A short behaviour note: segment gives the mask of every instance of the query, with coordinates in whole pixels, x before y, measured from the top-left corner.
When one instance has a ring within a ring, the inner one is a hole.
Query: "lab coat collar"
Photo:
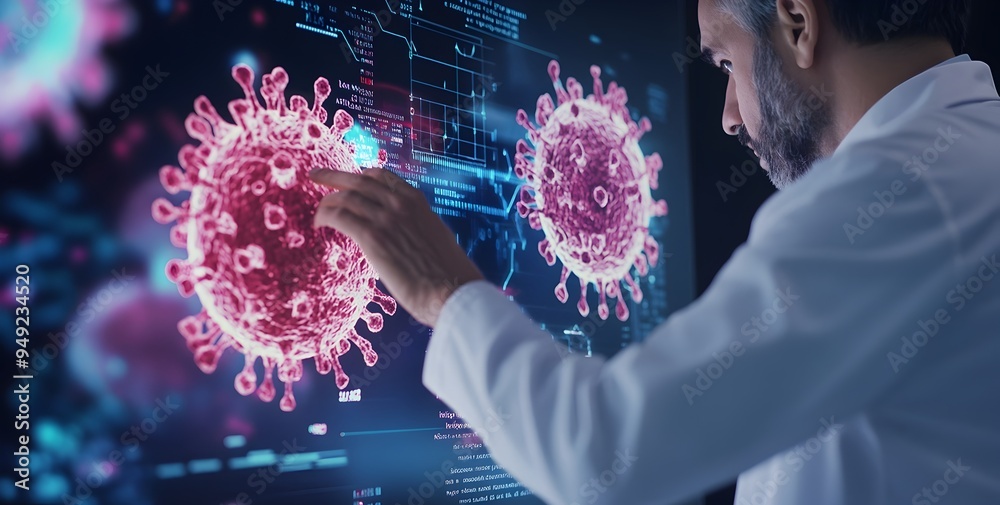
[[[898,124],[903,124],[931,110],[942,110],[962,104],[996,101],[1000,100],[989,66],[983,62],[972,60],[969,55],[963,54],[947,60],[913,77],[894,88],[871,107],[845,137],[835,151],[834,155],[846,150],[852,145],[873,138],[883,136],[886,129],[891,129]]]

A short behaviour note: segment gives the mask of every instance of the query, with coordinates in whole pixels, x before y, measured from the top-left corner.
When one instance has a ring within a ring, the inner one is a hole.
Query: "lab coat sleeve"
[[[899,163],[872,149],[846,161],[815,165],[811,190],[778,194],[756,215],[748,242],[739,248],[702,297],[675,313],[644,339],[608,359],[563,353],[556,342],[492,285],[481,281],[462,286],[447,300],[429,344],[423,375],[424,384],[479,432],[496,461],[547,503],[672,503],[734,479],[740,472],[817,434],[821,435],[873,403],[916,366],[891,362],[890,352],[900,353],[901,337],[911,335],[943,305],[946,291],[957,279],[954,229],[926,182],[900,178]],[[890,202],[883,192],[879,211],[879,191],[891,191],[897,181],[906,188]]]

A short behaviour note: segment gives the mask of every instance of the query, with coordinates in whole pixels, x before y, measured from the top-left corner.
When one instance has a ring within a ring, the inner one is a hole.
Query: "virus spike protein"
[[[648,267],[656,265],[660,247],[649,234],[648,226],[651,218],[668,214],[666,201],[652,199],[651,189],[655,189],[663,161],[657,153],[644,156],[637,142],[651,127],[650,121],[644,117],[637,123],[628,115],[626,90],[613,82],[604,90],[599,67],[593,65],[589,70],[594,81],[593,94],[584,97],[583,86],[572,76],[562,85],[559,64],[553,60],[547,65],[558,102],[557,108],[548,93],[537,99],[534,125],[524,110],[517,111],[516,122],[527,130],[527,140],[517,141],[514,172],[525,182],[516,205],[519,216],[527,218],[530,227],[544,232],[545,238],[538,243],[538,251],[550,267],[559,259],[564,268],[554,293],[562,304],[568,300],[566,282],[571,272],[579,278],[581,292],[577,307],[581,315],[588,316],[587,287],[591,282],[596,286],[599,300],[598,315],[605,320],[609,314],[606,297],[617,298],[615,313],[619,320],[626,321],[629,313],[622,296],[619,281],[625,281],[634,302],[642,301],[642,291],[630,272],[634,266],[639,276],[647,275]]]
[[[160,169],[161,182],[169,194],[190,190],[190,198],[177,207],[161,197],[152,203],[153,219],[163,224],[176,222],[170,233],[172,244],[187,249],[188,258],[169,261],[165,273],[185,298],[197,294],[204,310],[179,322],[178,326],[202,372],[213,373],[224,349],[231,348],[245,355],[244,369],[236,375],[234,387],[242,395],[256,394],[264,402],[275,398],[274,369],[285,386],[280,408],[290,412],[296,405],[291,385],[303,377],[302,361],[312,357],[321,375],[334,371],[336,387],[344,389],[350,381],[339,360],[354,345],[361,350],[367,367],[379,360],[369,341],[355,331],[355,325],[362,320],[371,332],[382,330],[383,318],[366,307],[374,301],[387,316],[395,313],[396,301],[376,287],[377,275],[354,240],[330,228],[312,228],[313,214],[320,199],[331,190],[311,182],[306,176],[313,167],[331,167],[345,172],[360,173],[352,144],[343,138],[355,121],[345,110],[335,111],[332,127],[326,127],[327,111],[321,106],[332,90],[326,78],[318,78],[314,86],[315,100],[311,109],[303,97],[293,95],[286,106],[284,91],[289,77],[280,66],[262,78],[263,106],[253,91],[253,71],[245,65],[234,66],[232,75],[246,96],[227,105],[236,124],[225,122],[205,96],[198,97],[185,125],[191,137],[201,142],[199,146],[185,145],[179,152],[180,167],[167,166]],[[260,385],[254,367],[260,357],[265,375]],[[387,154],[380,150],[376,166],[382,166]]]

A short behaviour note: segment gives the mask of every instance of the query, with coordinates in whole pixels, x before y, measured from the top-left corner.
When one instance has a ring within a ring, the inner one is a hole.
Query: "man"
[[[341,190],[323,199],[314,223],[339,228],[359,242],[397,300],[420,321],[434,327],[425,362],[423,383],[479,431],[497,461],[548,503],[671,504],[739,477],[736,504],[865,504],[1000,503],[1000,197],[1000,101],[988,67],[952,50],[963,42],[968,2],[957,0],[701,0],[699,13],[704,53],[729,76],[722,127],[755,150],[779,191],[757,212],[748,241],[739,248],[702,297],[612,359],[562,356],[547,335],[481,276],[418,192],[386,170],[357,175],[318,170],[313,179]]]

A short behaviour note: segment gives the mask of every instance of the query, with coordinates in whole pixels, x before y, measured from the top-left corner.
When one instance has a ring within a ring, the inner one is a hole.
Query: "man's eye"
[[[732,74],[733,70],[733,65],[731,61],[727,60],[722,60],[720,63],[720,67],[724,73],[728,75]]]

